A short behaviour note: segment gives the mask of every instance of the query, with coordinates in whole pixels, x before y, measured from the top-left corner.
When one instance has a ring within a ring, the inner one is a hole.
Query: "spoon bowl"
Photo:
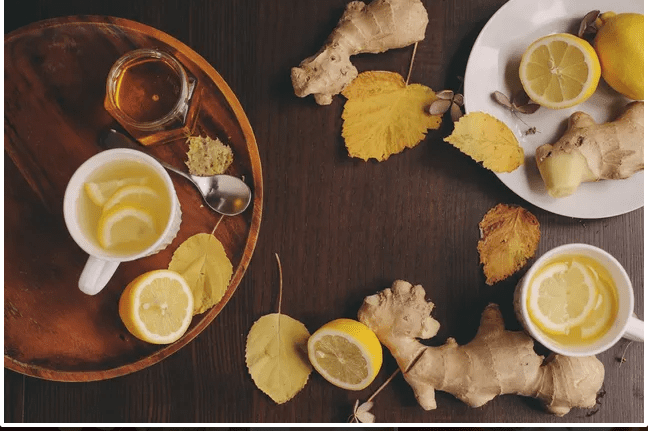
[[[184,177],[194,184],[201,194],[208,207],[221,214],[229,216],[235,216],[245,211],[251,202],[252,192],[245,182],[238,178],[230,175],[222,174],[210,176],[198,176],[189,174],[178,169],[152,156],[164,167],[168,170]],[[132,139],[121,133],[113,129],[109,129],[100,139],[101,143],[108,148],[130,148],[140,150],[139,145],[135,143]]]

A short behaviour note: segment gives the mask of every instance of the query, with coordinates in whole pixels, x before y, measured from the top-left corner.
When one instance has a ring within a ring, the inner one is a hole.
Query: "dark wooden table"
[[[5,3],[5,33],[38,20],[69,15],[105,15],[132,19],[168,33],[198,52],[223,76],[239,99],[255,132],[263,167],[265,200],[259,240],[247,273],[230,301],[207,329],[185,347],[156,365],[126,376],[90,383],[63,383],[41,380],[5,370],[5,422],[90,423],[166,422],[229,423],[272,422],[346,422],[356,399],[366,400],[397,367],[388,353],[377,379],[368,389],[355,393],[336,388],[314,373],[305,388],[291,401],[278,406],[254,386],[245,366],[245,337],[256,318],[276,310],[279,285],[274,253],[280,254],[283,266],[283,311],[304,323],[311,332],[339,316],[354,318],[364,297],[390,285],[396,278],[422,284],[436,305],[434,316],[441,324],[436,345],[451,335],[464,344],[475,335],[481,311],[488,302],[499,302],[510,330],[519,328],[511,310],[512,291],[522,273],[491,287],[486,285],[477,254],[478,224],[485,213],[498,203],[520,204],[539,218],[542,234],[537,254],[567,242],[586,242],[608,250],[626,267],[635,288],[636,314],[643,319],[643,209],[608,219],[582,220],[551,214],[520,199],[492,174],[442,140],[453,127],[448,119],[418,146],[379,164],[348,158],[340,133],[343,98],[337,96],[329,107],[317,106],[312,98],[295,98],[290,81],[290,69],[321,46],[341,15],[346,0],[288,1],[115,1],[85,0],[52,2],[22,0]],[[644,422],[643,344],[622,341],[599,357],[606,367],[603,398],[595,410],[575,410],[561,419],[543,412],[534,401],[508,394],[473,410],[446,393],[437,393],[438,410],[424,412],[400,375],[376,397],[374,411],[379,422],[401,423],[418,422],[496,423],[500,422],[607,423]],[[425,1],[430,17],[425,41],[419,44],[411,79],[437,90],[458,88],[472,44],[483,26],[505,0]],[[359,70],[378,69],[407,73],[412,50],[407,48],[376,55],[361,55],[353,60]],[[7,172],[16,172],[5,154]]]

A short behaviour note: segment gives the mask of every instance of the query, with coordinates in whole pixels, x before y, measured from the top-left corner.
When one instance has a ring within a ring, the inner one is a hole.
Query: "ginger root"
[[[420,0],[374,0],[368,5],[360,1],[353,1],[348,4],[338,24],[329,37],[325,45],[314,55],[302,61],[298,67],[292,68],[291,74],[292,84],[296,95],[301,98],[313,93],[317,104],[326,105],[332,103],[332,96],[339,94],[359,73],[350,61],[350,56],[361,53],[379,53],[390,49],[404,47],[424,39],[428,20],[427,12]]]
[[[414,286],[407,281],[394,281],[392,287],[366,298],[358,313],[358,319],[374,331],[379,339],[390,351],[397,361],[406,381],[410,384],[420,405],[427,410],[436,409],[435,390],[448,392],[472,407],[480,407],[501,393],[536,397],[544,403],[549,412],[561,417],[575,407],[591,408],[596,404],[597,393],[602,386],[604,375],[604,366],[595,356],[583,357],[569,357],[558,355],[551,361],[543,365],[544,357],[536,354],[533,349],[534,341],[526,333],[505,330],[501,313],[495,304],[488,305],[484,311],[476,337],[466,345],[460,346],[450,337],[442,347],[431,347],[423,345],[417,339],[426,339],[436,335],[440,324],[430,316],[433,304],[425,300],[425,292],[421,285]]]
[[[556,143],[542,145],[536,149],[536,161],[546,187],[550,195],[557,198],[573,194],[581,182],[605,179],[625,179],[644,168],[643,160],[644,140],[643,126],[644,108],[643,102],[632,102],[626,106],[624,112],[613,122],[597,124],[590,115],[582,112],[575,112],[569,118],[567,131]]]

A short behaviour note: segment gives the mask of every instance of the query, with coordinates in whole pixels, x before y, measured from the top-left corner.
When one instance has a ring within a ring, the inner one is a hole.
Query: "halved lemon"
[[[596,53],[590,44],[584,40],[573,35],[565,33],[547,35],[535,41],[527,48],[522,57],[519,70],[520,79],[525,91],[531,100],[545,107],[553,109],[561,109],[574,106],[587,100],[596,90],[601,74],[601,67]]]
[[[105,203],[103,207],[104,211],[108,210],[118,204],[130,205],[134,205],[146,208],[155,208],[160,198],[159,194],[152,188],[144,185],[127,185],[116,190],[112,195]]]
[[[84,184],[85,191],[92,202],[101,207],[105,204],[108,199],[119,189],[128,185],[145,185],[148,179],[144,177],[136,177],[134,178],[126,178],[118,180],[114,180],[99,182],[88,182]]]
[[[135,252],[141,249],[145,249],[154,242],[158,235],[156,229],[154,219],[150,212],[140,207],[129,205],[118,204],[109,210],[104,211],[99,219],[97,229],[97,237],[101,246],[108,249],[120,248]]]
[[[365,325],[355,320],[342,318],[329,322],[316,331],[308,340],[308,356],[314,368],[329,382],[341,388],[349,390],[360,390],[366,388],[375,378],[382,364],[382,347],[376,335]]]
[[[124,324],[131,334],[144,341],[156,344],[169,344],[179,339],[187,330],[191,322],[193,314],[193,296],[190,289],[185,280],[180,274],[169,270],[154,270],[141,275],[131,282],[122,293],[119,303],[119,314]]]
[[[553,334],[567,334],[571,328],[584,322],[595,307],[599,296],[598,289],[587,268],[577,262],[568,263],[556,262],[548,266],[537,275],[531,282],[527,304],[531,320],[545,332]]]

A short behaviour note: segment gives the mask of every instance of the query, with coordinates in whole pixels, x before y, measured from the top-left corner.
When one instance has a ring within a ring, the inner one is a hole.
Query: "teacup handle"
[[[633,316],[630,316],[629,320],[626,326],[625,332],[623,338],[630,339],[628,340],[643,342],[644,340],[644,322]]]
[[[103,260],[90,255],[80,276],[78,286],[81,291],[89,295],[95,295],[103,289],[115,272],[120,262]]]

